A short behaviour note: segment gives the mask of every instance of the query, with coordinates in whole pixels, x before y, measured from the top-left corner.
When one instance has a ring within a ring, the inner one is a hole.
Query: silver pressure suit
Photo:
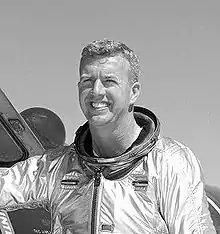
[[[94,156],[91,145],[91,136],[88,123],[79,128],[76,134],[75,142],[69,146],[64,146],[40,156],[35,156],[16,164],[12,167],[1,172],[0,181],[0,208],[7,210],[12,210],[20,208],[33,208],[42,205],[51,211],[52,234],[99,234],[103,233],[128,234],[169,233],[173,234],[208,233],[216,233],[210,215],[204,189],[204,183],[200,165],[193,153],[185,146],[173,140],[159,136],[159,121],[153,113],[146,109],[139,107],[135,107],[134,115],[137,123],[141,126],[142,130],[138,138],[124,154],[113,158],[99,158]]]

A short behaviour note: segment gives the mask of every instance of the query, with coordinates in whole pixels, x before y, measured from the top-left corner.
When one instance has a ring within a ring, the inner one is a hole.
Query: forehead
[[[92,72],[97,70],[105,72],[117,72],[128,71],[130,66],[129,67],[129,63],[126,59],[119,55],[115,55],[117,56],[98,56],[94,58],[86,58],[82,63],[80,69],[80,74],[84,73],[85,72]]]

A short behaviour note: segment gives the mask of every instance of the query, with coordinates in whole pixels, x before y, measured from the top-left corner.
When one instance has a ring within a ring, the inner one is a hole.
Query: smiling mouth
[[[92,108],[96,109],[97,110],[101,110],[106,108],[110,105],[105,102],[91,102],[90,104]]]

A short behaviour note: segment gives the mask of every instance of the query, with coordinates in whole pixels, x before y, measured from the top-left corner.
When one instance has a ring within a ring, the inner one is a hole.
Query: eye
[[[111,83],[117,84],[118,83],[117,80],[111,77],[106,77],[104,81],[106,83],[112,84]]]
[[[115,80],[111,79],[104,80],[107,82],[111,82],[115,83]]]
[[[85,78],[80,81],[83,83],[93,82],[92,81],[92,79],[90,78]]]
[[[94,79],[90,78],[85,77],[87,78],[82,78],[79,82],[78,84],[82,86],[85,85],[89,85],[94,81],[92,80]]]

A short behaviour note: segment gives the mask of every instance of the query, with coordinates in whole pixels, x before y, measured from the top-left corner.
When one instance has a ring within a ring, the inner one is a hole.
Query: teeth
[[[92,107],[97,108],[102,108],[107,107],[107,104],[105,103],[97,103],[93,102],[91,103]]]

